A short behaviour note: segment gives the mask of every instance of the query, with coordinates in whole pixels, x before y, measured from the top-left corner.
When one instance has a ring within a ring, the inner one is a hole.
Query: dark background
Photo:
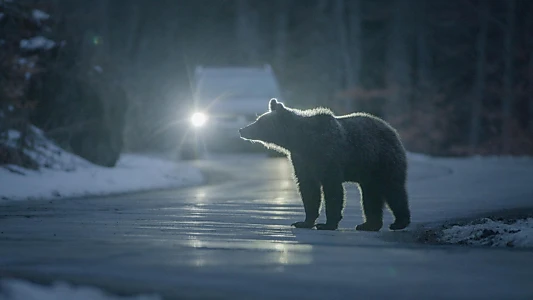
[[[52,0],[4,2],[0,0],[0,11],[5,15],[0,20],[0,65],[1,69],[0,110],[4,112],[0,124],[0,141],[9,127],[25,129],[28,123],[36,124],[66,148],[86,156],[96,155],[93,161],[105,165],[113,165],[119,151],[150,151],[172,147],[180,134],[180,125],[170,126],[181,116],[180,111],[191,98],[190,79],[195,66],[260,66],[271,63],[290,105],[299,109],[325,105],[338,114],[362,110],[384,118],[398,128],[408,150],[438,155],[506,154],[530,156],[533,152],[533,0],[476,1],[472,0],[221,0]],[[18,41],[39,34],[55,41],[58,46],[46,51],[20,51]],[[30,15],[36,7],[52,16],[45,22],[35,22]],[[29,71],[12,62],[21,57],[32,58],[37,62]],[[101,150],[83,154],[83,149],[102,145]],[[29,81],[24,75],[30,71],[33,75]]]

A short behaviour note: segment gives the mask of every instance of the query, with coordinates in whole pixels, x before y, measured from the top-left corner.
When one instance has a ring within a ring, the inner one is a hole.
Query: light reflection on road
[[[193,249],[194,257],[190,264],[197,267],[224,264],[234,264],[236,258],[249,264],[270,265],[300,265],[313,263],[313,245],[306,243],[300,243],[289,226],[292,221],[303,217],[303,209],[292,175],[292,168],[286,159],[253,159],[248,161],[237,158],[234,163],[226,164],[225,167],[234,167],[240,171],[225,170],[223,171],[241,176],[218,185],[199,187],[192,190],[189,195],[180,195],[178,201],[186,201],[188,205],[183,205],[180,213],[175,215],[177,219],[164,225],[187,236],[185,246]],[[238,255],[228,255],[228,260],[215,259],[209,253],[227,251]],[[242,172],[242,167],[248,163],[254,163],[253,173]],[[199,162],[206,165],[210,162]]]
[[[189,236],[187,246],[195,249],[193,258],[190,264],[197,267],[220,265],[235,265],[234,259],[222,260],[214,256],[209,255],[210,250],[219,252],[225,250],[234,253],[241,253],[243,259],[253,256],[257,264],[273,266],[278,264],[283,265],[295,265],[310,264],[313,262],[312,249],[312,245],[295,243],[290,243],[273,240],[220,241],[202,240],[202,235],[196,236]]]
[[[345,228],[336,232],[322,232],[311,230],[291,228],[290,223],[304,219],[302,203],[295,184],[290,163],[284,158],[279,159],[234,157],[235,161],[221,160],[205,161],[199,162],[211,168],[222,162],[224,171],[234,176],[217,183],[174,191],[166,206],[155,211],[158,221],[137,224],[137,228],[150,231],[162,237],[150,239],[155,247],[167,247],[172,244],[178,258],[171,263],[204,268],[222,265],[228,266],[240,265],[268,267],[315,264],[317,259],[324,259],[317,247],[375,244],[374,240],[366,238],[363,234],[356,235],[354,227],[361,219],[360,205],[358,199],[349,199],[350,203],[345,211],[346,220],[342,222]],[[349,198],[359,198],[356,188],[350,188]],[[325,219],[323,211],[320,221]]]

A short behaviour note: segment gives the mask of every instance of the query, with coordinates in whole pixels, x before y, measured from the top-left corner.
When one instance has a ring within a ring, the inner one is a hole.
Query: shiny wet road
[[[25,278],[45,283],[58,279],[78,283],[96,285],[118,294],[156,292],[169,299],[391,299],[533,299],[533,252],[456,247],[433,247],[393,241],[409,232],[388,232],[385,225],[381,233],[361,233],[354,230],[355,225],[362,221],[357,190],[353,185],[348,186],[348,203],[340,231],[328,232],[292,228],[288,225],[303,218],[303,210],[291,176],[291,166],[282,158],[273,159],[253,155],[249,156],[226,156],[197,164],[208,173],[212,183],[203,186],[110,197],[19,203],[0,207],[0,276]],[[409,183],[414,224],[498,208],[523,205],[522,198],[533,196],[533,190],[522,176],[531,175],[531,166],[520,164],[506,169],[514,178],[505,185],[491,186],[489,180],[491,171],[503,172],[495,165],[470,166],[413,161],[410,166]],[[392,221],[390,214],[386,212],[386,226]],[[498,199],[504,195],[507,200],[502,204]]]

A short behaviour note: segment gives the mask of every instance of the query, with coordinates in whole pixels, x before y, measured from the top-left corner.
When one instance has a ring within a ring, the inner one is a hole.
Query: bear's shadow
[[[405,247],[409,248],[422,246],[414,242],[413,237],[414,231],[409,229],[398,231],[391,231],[384,226],[379,232],[372,232],[358,231],[353,228],[340,228],[334,231],[328,230],[304,229],[291,227],[290,229],[296,241],[300,244],[304,244],[313,246],[354,247],[369,247],[374,248]]]

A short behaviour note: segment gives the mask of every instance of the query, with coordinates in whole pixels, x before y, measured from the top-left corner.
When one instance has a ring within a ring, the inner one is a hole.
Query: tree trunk
[[[429,51],[428,42],[428,38],[426,16],[426,1],[421,1],[417,9],[416,41],[417,53],[417,85],[419,90],[423,93],[427,91],[432,82],[431,75],[431,56]]]
[[[404,0],[395,0],[392,7],[392,19],[390,23],[390,37],[387,56],[388,67],[387,74],[388,87],[390,95],[385,106],[384,117],[389,121],[396,122],[408,118],[410,111],[410,92],[412,87],[410,58],[409,35],[412,19],[410,15],[412,1]]]
[[[101,16],[99,24],[99,34],[103,39],[103,45],[100,46],[101,52],[109,53],[111,49],[109,42],[111,40],[109,23],[110,17],[110,10],[109,12],[110,5],[109,1],[105,1],[101,0],[99,4],[99,10],[98,14]]]
[[[486,65],[486,50],[488,29],[489,13],[489,9],[488,4],[482,1],[480,4],[481,6],[479,12],[479,27],[480,29],[478,33],[476,47],[477,57],[475,79],[473,90],[473,99],[471,113],[471,120],[469,134],[469,143],[470,153],[473,154],[479,144],[481,124],[481,116],[483,104],[483,100],[485,89],[486,77],[486,73],[485,69]]]
[[[339,44],[339,49],[341,58],[339,67],[339,71],[341,72],[339,80],[340,80],[339,85],[340,89],[343,90],[352,85],[353,79],[352,61],[351,58],[350,48],[348,44],[346,25],[345,10],[345,0],[336,0],[335,5],[334,17],[336,21],[336,26]],[[344,98],[343,105],[344,113],[352,110],[349,106],[350,101],[346,101]]]
[[[533,134],[533,8],[531,6],[527,26],[528,30],[527,31],[526,42],[530,50],[529,62],[528,67],[529,72],[528,75],[528,86],[529,112],[529,116],[528,125],[530,133]]]
[[[436,125],[438,121],[435,116],[439,114],[436,98],[433,88],[433,81],[431,51],[429,46],[428,35],[427,5],[427,1],[420,1],[416,9],[415,41],[416,51],[416,89],[413,96],[415,110],[422,119],[418,119],[421,123],[417,123],[424,126],[424,137],[419,150],[432,154],[437,153],[441,145],[442,140],[435,140],[435,131],[444,129],[439,129]]]
[[[253,23],[253,18],[250,17],[253,12],[250,6],[251,1],[245,0],[237,0],[237,10],[236,31],[238,47],[244,62],[252,63],[257,62],[256,36],[255,27]]]
[[[528,92],[529,98],[529,129],[532,134],[533,134],[533,45],[531,48],[529,63],[529,94]],[[533,44],[533,40],[529,43]],[[531,36],[530,39],[533,39]]]
[[[129,58],[132,63],[137,59],[139,44],[140,46],[141,34],[146,20],[145,13],[141,14],[139,4],[135,0],[130,6],[131,10],[131,18],[130,27],[128,31],[127,40],[127,44],[126,42],[127,47],[126,52]]]
[[[314,36],[313,41],[309,51],[313,53],[310,59],[317,61],[317,65],[322,69],[318,77],[319,87],[316,88],[317,94],[312,103],[314,105],[331,105],[332,96],[338,91],[338,86],[341,77],[341,73],[335,59],[338,57],[336,50],[336,45],[328,38],[335,35],[335,29],[332,25],[331,18],[328,14],[327,10],[329,0],[318,0],[313,11],[313,22],[311,22],[311,26],[317,29],[310,33]],[[314,47],[314,45],[321,45]]]
[[[278,3],[278,8],[276,16],[275,56],[276,66],[282,73],[285,68],[287,43],[288,41],[288,32],[289,10],[289,2],[285,0],[279,0]]]
[[[514,102],[513,83],[513,41],[515,21],[515,0],[507,0],[507,24],[505,30],[504,53],[504,65],[505,65],[503,82],[504,88],[504,96],[502,104],[502,149],[503,153],[508,153],[511,149],[511,134]]]
[[[352,0],[348,2],[349,20],[349,40],[348,38],[351,65],[349,66],[347,80],[347,87],[350,89],[360,89],[360,75],[362,63],[361,64],[362,54],[362,47],[361,8],[360,0]],[[348,112],[352,112],[360,109],[357,104],[357,99],[348,99],[347,108]]]

